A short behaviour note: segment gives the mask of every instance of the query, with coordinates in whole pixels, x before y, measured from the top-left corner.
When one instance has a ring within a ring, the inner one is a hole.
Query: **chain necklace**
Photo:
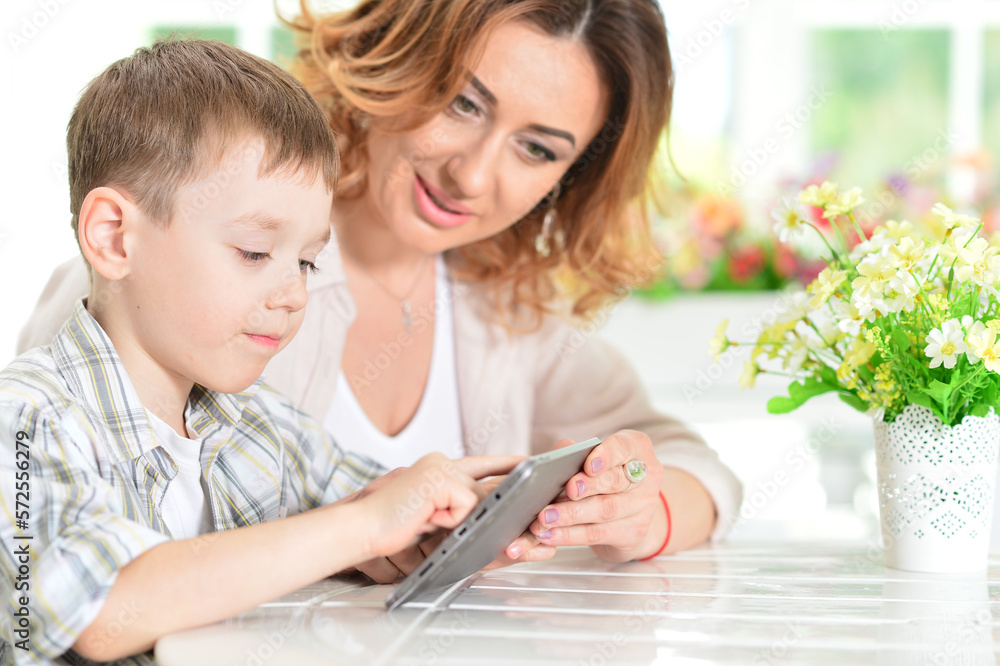
[[[402,321],[406,335],[411,337],[412,331],[412,309],[410,300],[418,285],[427,260],[427,255],[425,255],[417,270],[410,286],[404,296],[400,297],[391,290],[373,275],[352,255],[345,248],[345,252],[368,279],[394,300],[399,301],[401,306],[402,314]]]

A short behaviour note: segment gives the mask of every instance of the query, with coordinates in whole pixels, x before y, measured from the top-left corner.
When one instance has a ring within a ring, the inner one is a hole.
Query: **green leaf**
[[[933,399],[922,390],[915,390],[908,393],[907,396],[907,402],[925,407],[931,409],[943,422],[944,418],[943,414]]]
[[[779,396],[770,399],[767,404],[767,409],[770,414],[785,414],[793,411],[803,404],[787,397]]]
[[[829,366],[824,365],[820,370],[819,377],[820,375],[820,379],[827,383],[832,384],[837,384],[838,380],[835,369]]]
[[[906,397],[908,402],[914,404],[934,409],[934,404],[931,398],[920,390],[915,390],[908,393]]]
[[[770,399],[767,406],[768,411],[773,414],[782,414],[791,412],[801,406],[811,398],[828,392],[840,390],[840,386],[836,384],[810,377],[802,381],[794,381],[788,386],[789,397],[780,396]]]
[[[905,332],[900,328],[894,328],[892,332],[892,338],[900,352],[905,353],[911,345],[911,343]]]
[[[841,389],[837,384],[819,380],[810,376],[801,382],[794,382],[789,385],[789,395],[794,399],[798,400],[802,404],[812,397]]]
[[[839,392],[839,396],[841,400],[858,411],[863,412],[867,412],[868,408],[868,404],[866,403],[853,393],[847,392]]]
[[[989,412],[992,405],[986,404],[978,404],[971,407],[970,414],[978,417],[983,417],[987,416]]]
[[[939,404],[945,404],[950,396],[953,389],[951,385],[941,382],[937,380],[933,380],[928,387],[919,389],[930,397]]]

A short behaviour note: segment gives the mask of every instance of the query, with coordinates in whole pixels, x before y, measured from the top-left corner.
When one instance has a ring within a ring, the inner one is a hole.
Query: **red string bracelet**
[[[670,539],[672,530],[672,521],[669,507],[666,499],[661,489],[659,496],[663,504],[666,513],[667,523],[667,527],[666,536],[662,545],[658,551],[647,557],[640,559],[640,561],[648,561],[660,555],[666,549]]]

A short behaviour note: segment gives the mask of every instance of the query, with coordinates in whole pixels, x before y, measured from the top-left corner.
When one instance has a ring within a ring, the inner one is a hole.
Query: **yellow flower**
[[[856,208],[862,204],[865,200],[862,195],[862,191],[860,187],[855,187],[841,195],[838,201],[828,203],[825,207],[824,217],[829,219],[844,214],[849,214]]]
[[[868,362],[877,350],[875,345],[859,338],[854,341],[855,343],[845,355],[845,362],[849,363],[854,367],[858,367]]]
[[[860,262],[857,268],[859,276],[852,281],[853,296],[859,298],[882,298],[886,284],[897,274],[889,258],[881,255],[868,256]]]
[[[905,220],[901,221],[889,220],[884,224],[883,233],[888,237],[893,239],[897,242],[912,235],[914,230],[913,224]]]
[[[916,263],[917,263],[923,258],[925,251],[925,243],[921,241],[916,245],[912,239],[908,237],[900,240],[889,248],[889,252],[895,260],[892,265],[894,267],[911,271]]]
[[[843,361],[837,370],[837,378],[843,381],[852,374],[855,369],[868,362],[877,350],[874,344],[861,338],[856,338],[853,342],[852,346],[845,354]]]
[[[956,213],[942,203],[937,203],[931,211],[940,217],[945,225],[948,229],[963,228],[975,228],[979,225],[980,219],[970,216]]]
[[[946,263],[950,263],[954,261],[970,239],[974,237],[974,230],[964,229],[958,229],[953,232],[949,232],[948,236],[938,245],[938,252],[940,259]]]
[[[739,378],[739,385],[741,389],[754,388],[756,378],[760,371],[759,365],[752,361],[747,361],[744,366],[744,369]]]
[[[721,321],[716,330],[715,335],[710,341],[709,346],[709,353],[713,355],[717,362],[720,357],[730,346],[730,342],[726,335],[726,331],[729,322],[728,318]]]
[[[966,341],[970,349],[977,357],[983,361],[987,369],[1000,374],[1000,343],[997,339],[997,334],[995,330],[987,329],[978,334],[971,333],[967,336]]]
[[[829,204],[835,201],[837,197],[837,185],[826,180],[822,185],[818,186],[814,185],[810,185],[800,193],[799,198],[800,202],[807,205],[824,208]]]
[[[813,298],[809,302],[810,307],[816,310],[820,309],[825,302],[834,294],[839,286],[843,283],[847,276],[847,271],[833,270],[827,266],[806,289],[807,292],[813,294]]]

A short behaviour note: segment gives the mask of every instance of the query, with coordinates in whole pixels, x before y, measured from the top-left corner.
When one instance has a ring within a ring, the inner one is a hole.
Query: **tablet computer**
[[[455,583],[483,568],[497,558],[533,522],[540,511],[560,494],[571,477],[580,471],[591,450],[602,442],[598,437],[586,441],[530,457],[522,461],[497,488],[484,498],[462,523],[404,580],[385,601],[390,610]]]

